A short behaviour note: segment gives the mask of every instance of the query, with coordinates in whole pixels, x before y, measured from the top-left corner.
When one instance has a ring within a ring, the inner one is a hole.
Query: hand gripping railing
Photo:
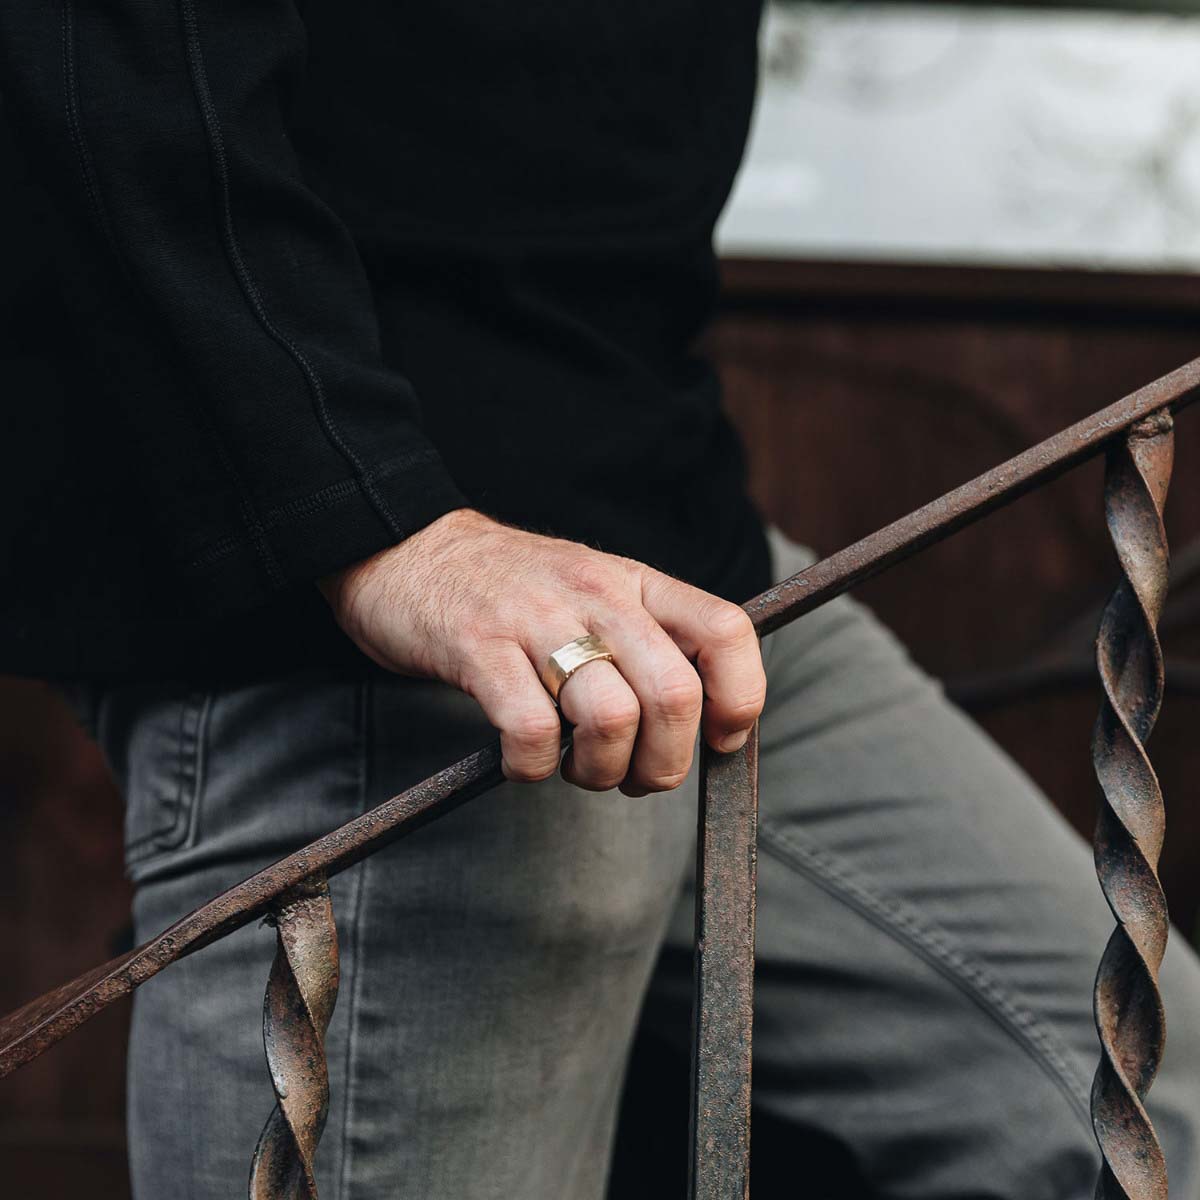
[[[1096,868],[1117,924],[1096,978],[1095,1013],[1103,1051],[1092,1094],[1093,1121],[1104,1162],[1096,1193],[1099,1200],[1166,1200],[1167,1184],[1162,1154],[1143,1103],[1161,1058],[1165,1025],[1156,981],[1167,934],[1166,907],[1155,870],[1163,837],[1162,797],[1143,747],[1157,715],[1164,685],[1156,625],[1166,591],[1167,551],[1161,516],[1171,465],[1171,414],[1193,400],[1200,383],[1199,358],[855,544],[805,569],[744,605],[761,637],[1102,451],[1107,451],[1106,514],[1123,576],[1103,614],[1097,649],[1104,699],[1093,742],[1093,758],[1104,796],[1096,837]],[[329,1101],[323,1039],[338,988],[337,945],[326,879],[501,782],[499,747],[492,745],[436,774],[224,892],[146,943],[45,995],[0,1021],[0,1077],[16,1069],[170,964],[264,915],[275,924],[279,938],[264,1005],[265,1045],[277,1102],[254,1153],[251,1200],[316,1200],[312,1162]],[[696,918],[690,1200],[744,1200],[748,1193],[757,777],[757,736],[731,756],[702,751]]]

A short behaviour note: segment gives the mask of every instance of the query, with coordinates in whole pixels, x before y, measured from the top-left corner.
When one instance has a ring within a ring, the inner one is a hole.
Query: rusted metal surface
[[[702,750],[698,833],[692,1054],[690,1200],[744,1200],[748,1195],[756,862],[758,731],[757,724],[743,749],[726,757]]]
[[[1092,1089],[1092,1120],[1104,1161],[1096,1192],[1097,1200],[1167,1200],[1167,1173],[1163,1154],[1143,1103],[1161,1062],[1165,1038],[1165,1019],[1157,979],[1168,936],[1167,904],[1156,871],[1163,842],[1165,818],[1162,794],[1144,746],[1157,720],[1164,689],[1163,659],[1156,629],[1168,586],[1168,549],[1161,516],[1172,469],[1172,416],[1166,411],[1138,424],[1108,452],[1105,491],[1106,518],[1123,576],[1101,616],[1096,657],[1105,696],[1093,735],[1093,763],[1103,794],[1095,838],[1096,874],[1118,924],[1103,954],[1094,992],[1094,1011],[1103,1051]]]
[[[42,996],[0,1020],[0,1078],[40,1054],[115,1000],[125,995],[175,961],[215,941],[267,913],[271,905],[314,874],[332,876],[389,843],[412,832],[502,782],[498,744],[476,752],[225,891],[142,945]]]
[[[41,1053],[99,1011],[177,959],[264,914],[270,903],[315,870],[333,874],[500,782],[499,747],[494,745],[468,757],[228,890],[140,947],[59,987],[0,1020],[0,1077]],[[1104,449],[1109,442],[1158,409],[1169,405],[1177,411],[1193,400],[1200,385],[1200,361],[1194,360],[984,475],[770,589],[744,605],[760,634],[764,636],[852,587]]]
[[[222,893],[148,942],[39,998],[0,1021],[0,1078],[29,1060],[173,962],[263,915],[276,902],[311,876],[330,876],[484,792],[501,781],[499,746],[492,744],[395,797]],[[1200,384],[1200,359],[1196,359],[961,487],[768,590],[744,606],[762,637],[862,582],[1104,450],[1158,409],[1180,409],[1193,401]],[[740,1152],[726,1152],[724,1139],[708,1142],[706,1128],[717,1133],[722,1119],[719,1109],[703,1110],[704,1089],[697,1090],[697,1162],[708,1157],[735,1163],[749,1133],[741,1098],[749,1089],[749,1029],[746,1025],[746,1046],[736,1045],[746,1072],[725,1112]],[[707,1161],[694,1181],[694,1196],[738,1195],[728,1189],[705,1193]],[[713,977],[711,955],[701,977],[702,1010],[709,1002],[702,980]],[[717,1176],[721,1187],[745,1186],[734,1170],[734,1176]],[[1114,961],[1112,977],[1120,978],[1127,961]],[[749,752],[733,761],[749,762]],[[707,1060],[698,1056],[702,1073]]]
[[[277,928],[277,947],[264,1000],[264,1045],[276,1102],[260,1137],[252,1163],[249,1192],[250,1200],[318,1200],[313,1161],[328,1112],[329,1082],[323,1041],[337,996],[339,980],[338,942],[327,881],[320,875],[299,886],[273,907],[267,920]]]

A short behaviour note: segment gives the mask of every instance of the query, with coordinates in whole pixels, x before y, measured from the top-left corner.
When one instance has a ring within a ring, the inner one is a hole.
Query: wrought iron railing
[[[1096,1195],[1103,1200],[1166,1200],[1166,1164],[1143,1103],[1161,1060],[1165,1023],[1156,979],[1167,936],[1167,911],[1156,870],[1164,829],[1162,797],[1144,748],[1163,695],[1163,665],[1156,629],[1167,588],[1168,554],[1161,516],[1172,466],[1173,415],[1200,391],[1199,358],[855,544],[803,570],[744,605],[762,637],[1089,458],[1106,451],[1105,508],[1122,576],[1102,615],[1096,660],[1104,697],[1091,752],[1104,797],[1095,840],[1098,878],[1117,922],[1097,972],[1094,1006],[1102,1053],[1092,1092],[1093,1124],[1104,1161]],[[0,1078],[21,1066],[167,966],[263,916],[275,925],[278,943],[264,1006],[264,1038],[276,1103],[254,1152],[251,1200],[316,1200],[313,1162],[329,1102],[323,1039],[339,985],[337,940],[327,881],[332,876],[501,782],[499,746],[493,744],[442,771],[225,891],[142,945],[41,997],[0,1021]],[[757,791],[757,735],[732,756],[701,751],[689,1197],[693,1200],[744,1200],[748,1193]]]

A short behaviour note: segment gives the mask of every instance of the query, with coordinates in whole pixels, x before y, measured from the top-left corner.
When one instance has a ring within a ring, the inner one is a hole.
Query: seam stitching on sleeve
[[[62,0],[62,65],[64,84],[66,118],[69,135],[82,178],[89,211],[111,247],[115,249],[115,243],[105,208],[101,202],[90,152],[83,133],[76,72],[75,29],[73,0]]]
[[[885,932],[903,942],[942,975],[972,999],[1018,1041],[1058,1087],[1089,1131],[1091,1126],[1087,1086],[1066,1058],[1053,1031],[1033,1012],[1013,1001],[983,965],[949,943],[948,937],[896,897],[880,897],[826,850],[802,841],[795,831],[759,826],[761,846],[797,869]]]
[[[144,292],[121,250],[99,184],[84,127],[76,66],[76,31],[73,0],[63,0],[62,17],[62,61],[67,127],[82,176],[89,209],[100,228],[118,266],[132,290],[145,302]],[[253,504],[233,465],[220,436],[202,406],[196,403],[192,390],[187,387],[186,392],[202,426],[208,430],[222,468],[230,479],[237,497],[238,509],[247,531],[246,538],[255,545],[268,578],[275,587],[283,587],[283,574],[266,540]]]
[[[304,517],[327,510],[364,493],[362,487],[356,477],[338,481],[307,495],[269,509],[264,512],[261,524],[264,530],[273,529],[293,518]],[[247,544],[247,536],[228,535],[208,545],[188,562],[194,568],[210,565]],[[374,470],[375,479],[384,479],[423,464],[439,462],[436,452],[423,450],[390,461]]]
[[[400,537],[400,525],[386,502],[372,482],[371,473],[339,431],[328,409],[324,389],[318,374],[304,353],[270,318],[260,291],[248,268],[238,240],[233,216],[229,166],[218,116],[212,97],[200,42],[198,17],[194,0],[179,0],[190,77],[208,146],[220,200],[219,209],[221,233],[228,263],[248,305],[264,332],[292,359],[306,382],[320,425],[328,440],[350,465],[378,515],[393,536]]]

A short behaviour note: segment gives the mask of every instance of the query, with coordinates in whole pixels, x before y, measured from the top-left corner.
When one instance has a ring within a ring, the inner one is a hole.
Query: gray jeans
[[[1090,1015],[1090,982],[1111,925],[1086,849],[1027,778],[951,705],[866,610],[843,598],[767,640],[769,696],[763,723],[754,1100],[767,1113],[840,1141],[881,1197],[1031,1200],[1090,1197],[1097,1165],[1086,1100],[1098,1049]],[[502,787],[333,880],[342,953],[342,987],[327,1039],[333,1100],[317,1166],[323,1200],[597,1200],[604,1192],[615,1114],[629,1045],[639,1017],[680,1047],[689,1037],[695,783],[646,800],[584,793],[559,781]],[[398,679],[356,681],[300,677],[213,693],[125,687],[100,696],[96,728],[127,795],[127,849],[138,939],[149,936],[220,889],[488,741],[492,733],[472,701],[442,685]],[[254,1142],[273,1103],[261,1045],[262,996],[275,941],[270,929],[247,928],[168,969],[137,993],[130,1061],[130,1149],[137,1200],[226,1200],[243,1194]],[[1163,968],[1171,1040],[1150,1107],[1167,1151],[1177,1200],[1200,1198],[1200,967],[1178,937]],[[806,552],[774,537],[777,575],[799,569]]]

